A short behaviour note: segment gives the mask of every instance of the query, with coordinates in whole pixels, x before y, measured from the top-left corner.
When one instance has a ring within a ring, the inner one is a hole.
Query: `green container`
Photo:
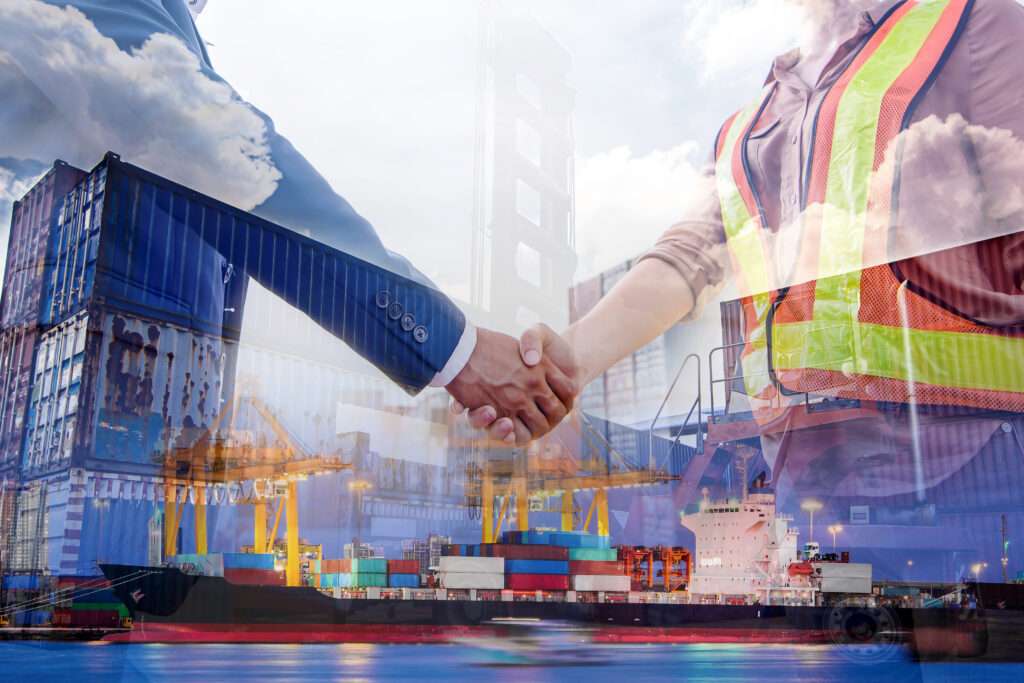
[[[351,574],[352,580],[351,586],[360,588],[369,587],[388,587],[387,573],[360,572]]]
[[[616,549],[585,548],[569,548],[569,559],[572,561],[614,561],[618,559]]]
[[[362,559],[352,559],[352,573],[356,573],[387,574],[387,558],[362,558]]]
[[[125,617],[129,616],[128,609],[121,603],[79,602],[75,601],[70,608],[74,611],[114,611],[118,612],[120,616]]]

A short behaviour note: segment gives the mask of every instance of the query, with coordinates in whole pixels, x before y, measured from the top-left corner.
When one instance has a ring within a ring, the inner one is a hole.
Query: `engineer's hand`
[[[531,368],[540,367],[547,368],[546,372],[549,378],[554,375],[557,384],[573,391],[569,398],[559,394],[566,411],[549,414],[545,411],[548,427],[540,431],[530,430],[530,435],[524,439],[524,430],[515,415],[501,415],[493,404],[485,404],[474,407],[462,401],[453,393],[452,411],[460,415],[469,407],[469,422],[474,428],[487,431],[492,439],[503,442],[524,444],[530,438],[539,438],[558,425],[571,409],[576,395],[582,390],[581,373],[570,344],[546,325],[541,323],[528,328],[519,339],[518,350],[523,364]]]
[[[490,431],[493,438],[506,443],[523,445],[549,432],[571,411],[577,391],[572,373],[559,366],[560,353],[543,354],[543,342],[539,337],[524,353],[522,340],[518,342],[513,337],[478,327],[476,346],[466,366],[446,388],[453,398],[453,407],[459,414],[469,408],[471,424],[480,428],[495,424]]]

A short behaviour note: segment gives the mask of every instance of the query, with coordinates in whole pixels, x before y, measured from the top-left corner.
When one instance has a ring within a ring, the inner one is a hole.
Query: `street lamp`
[[[971,567],[971,571],[974,575],[976,584],[979,580],[979,577],[981,572],[987,564],[979,562],[980,563],[974,563]]]
[[[836,549],[836,538],[837,534],[843,531],[843,526],[840,524],[834,524],[827,527],[828,532],[831,533],[833,541],[833,551],[837,550]]]
[[[359,537],[361,532],[363,513],[363,495],[365,491],[372,488],[372,483],[368,481],[356,479],[349,482],[348,485],[349,490],[355,493],[356,503],[356,531],[352,549],[353,559],[358,557],[360,541]]]
[[[813,542],[813,522],[814,512],[819,511],[823,508],[823,503],[817,500],[811,499],[807,499],[802,501],[800,506],[802,510],[807,511],[810,517],[809,532],[808,542]]]

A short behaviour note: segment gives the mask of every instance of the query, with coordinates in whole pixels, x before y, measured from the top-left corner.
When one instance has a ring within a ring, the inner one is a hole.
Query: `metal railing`
[[[654,449],[655,431],[659,419],[674,391],[682,374],[691,360],[695,360],[697,364],[697,395],[669,448],[669,455],[675,448],[684,432],[695,410],[697,411],[696,436],[696,449],[698,453],[703,452],[702,399],[702,377],[701,360],[698,354],[692,352],[684,360],[676,374],[649,428],[649,459],[648,466],[650,470],[654,471]]]

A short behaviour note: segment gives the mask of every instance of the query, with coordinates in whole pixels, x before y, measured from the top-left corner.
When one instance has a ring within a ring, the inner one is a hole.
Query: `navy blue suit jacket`
[[[354,281],[335,282],[338,305],[343,318],[351,322],[343,337],[352,347],[410,393],[420,392],[447,363],[465,328],[465,317],[458,307],[402,257],[387,250],[371,225],[352,208],[290,143],[276,131],[272,120],[254,107],[250,108],[265,121],[272,161],[282,175],[275,192],[252,212],[260,217],[302,233],[366,262],[366,269],[352,269]],[[122,51],[140,47],[153,33],[165,33],[179,38],[200,60],[202,70],[209,78],[224,82],[214,69],[184,0],[43,0],[59,8],[69,5],[82,12],[103,35],[113,40]],[[319,321],[317,311],[304,311]],[[273,290],[273,281],[260,282]],[[262,281],[258,273],[251,274]]]

